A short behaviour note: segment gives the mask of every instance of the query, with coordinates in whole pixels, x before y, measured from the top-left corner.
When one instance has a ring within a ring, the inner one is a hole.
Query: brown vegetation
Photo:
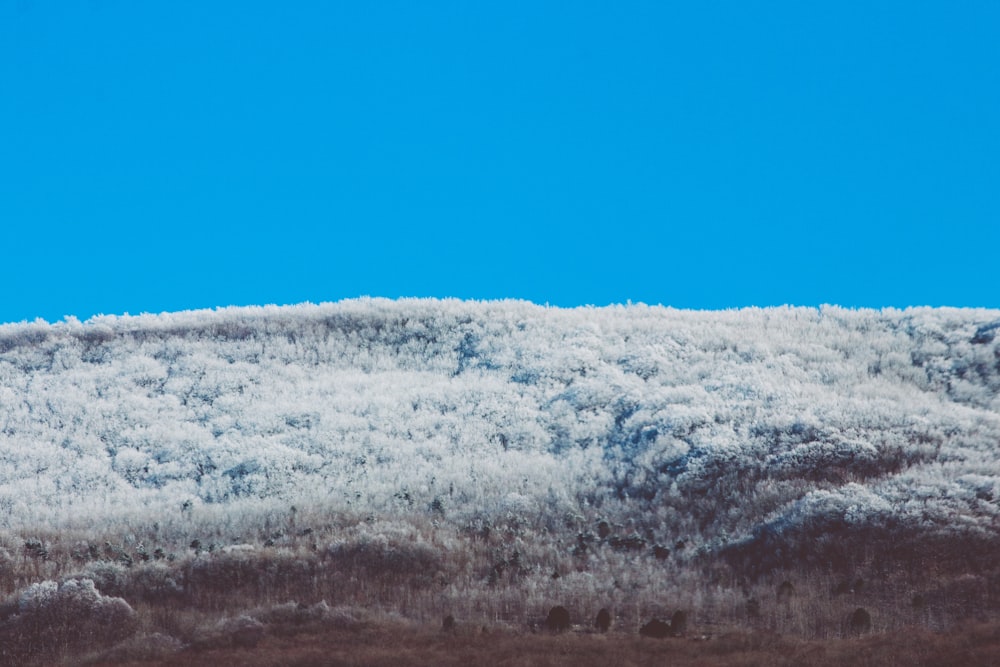
[[[598,632],[605,633],[609,631],[611,624],[611,615],[608,609],[602,608],[598,613],[595,622],[595,628]]]
[[[671,636],[672,632],[670,623],[654,618],[642,626],[639,631],[640,636],[661,639]]]
[[[545,621],[545,627],[552,632],[563,632],[569,629],[571,625],[571,620],[569,611],[564,606],[553,606],[550,610]]]
[[[292,665],[300,667],[395,667],[411,665],[437,665],[441,667],[480,665],[515,667],[554,665],[640,667],[668,664],[683,667],[748,667],[756,665],[787,667],[947,667],[959,664],[970,667],[994,665],[1000,661],[1000,625],[977,625],[952,633],[935,633],[911,627],[892,634],[840,640],[802,640],[769,633],[729,632],[708,640],[670,639],[652,642],[631,634],[533,634],[496,627],[487,633],[469,630],[447,635],[403,622],[382,621],[346,627],[326,627],[296,631],[279,627],[265,635],[254,648],[219,645],[207,645],[159,655],[155,646],[164,639],[150,635],[141,642],[126,643],[112,650],[87,656],[86,665],[209,666],[273,667]]]
[[[902,650],[901,633],[917,634],[931,647],[973,624],[1000,620],[1000,569],[955,573],[932,564],[913,572],[872,560],[847,573],[806,568],[749,576],[709,553],[663,561],[651,553],[637,553],[594,542],[582,556],[535,525],[494,523],[489,531],[456,531],[411,516],[409,521],[347,516],[333,517],[299,509],[294,532],[240,530],[229,533],[192,520],[188,526],[133,527],[128,534],[49,533],[29,536],[0,535],[0,585],[8,597],[0,606],[0,629],[5,661],[14,664],[47,664],[88,650],[112,663],[134,660],[174,660],[175,653],[195,660],[253,649],[255,657],[288,648],[286,637],[301,637],[305,645],[323,645],[329,633],[379,633],[389,627],[402,628],[415,645],[412,661],[425,662],[452,637],[464,653],[499,650],[516,640],[546,656],[551,646],[530,633],[539,629],[593,644],[603,636],[627,653],[642,634],[659,637],[684,659],[693,641],[711,637],[695,653],[739,665],[735,641],[752,653],[762,641],[800,659],[807,649],[832,661],[861,639]],[[645,648],[636,653],[634,664],[644,664]],[[430,642],[423,634],[432,631],[442,637]],[[566,574],[555,580],[548,574],[555,569]],[[550,657],[523,664],[546,664]]]

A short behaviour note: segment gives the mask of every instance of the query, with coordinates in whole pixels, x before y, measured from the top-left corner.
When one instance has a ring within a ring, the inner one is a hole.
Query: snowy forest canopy
[[[640,305],[559,309],[524,303],[362,299],[331,304],[240,308],[0,326],[0,527],[58,526],[237,503],[308,505],[365,512],[425,512],[462,525],[485,518],[518,518],[555,528],[563,516],[603,516],[632,523],[658,540],[685,538],[712,550],[827,529],[884,529],[945,538],[956,534],[993,543],[1000,531],[1000,311],[962,309],[852,310],[835,307],[686,311]]]

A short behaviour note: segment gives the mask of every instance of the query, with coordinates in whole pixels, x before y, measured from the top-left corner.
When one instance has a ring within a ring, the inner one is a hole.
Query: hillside
[[[1000,543],[1000,311],[956,309],[869,310],[782,308],[705,312],[642,306],[560,309],[524,303],[365,299],[334,304],[230,309],[0,326],[0,538],[9,562],[2,581],[9,594],[37,580],[112,561],[129,568],[159,547],[163,561],[188,567],[233,544],[289,557],[303,549],[344,566],[440,580],[417,618],[460,606],[464,615],[524,623],[550,595],[633,606],[635,616],[655,612],[664,594],[698,614],[738,616],[758,583],[792,572],[834,579],[877,576],[894,584],[879,595],[909,599],[916,583],[892,579],[916,568],[940,577],[984,577],[975,610],[986,614],[1000,598],[995,555]],[[970,612],[945,593],[933,625]],[[727,602],[705,598],[705,576],[733,593]],[[400,610],[394,593],[369,593],[367,600]],[[818,637],[831,633],[797,621],[794,628]]]

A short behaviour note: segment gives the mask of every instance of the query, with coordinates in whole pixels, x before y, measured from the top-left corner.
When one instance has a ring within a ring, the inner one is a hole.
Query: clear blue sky
[[[695,309],[778,304],[868,306],[943,305],[1000,307],[1000,2],[542,2],[369,2],[0,0],[0,321],[271,303],[319,302],[363,295],[525,299],[565,306],[635,301]]]

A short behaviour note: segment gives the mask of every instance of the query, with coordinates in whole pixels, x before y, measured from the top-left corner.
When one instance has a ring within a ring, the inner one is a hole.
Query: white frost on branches
[[[41,525],[241,502],[316,503],[362,510],[436,512],[467,522],[486,514],[574,512],[607,503],[643,501],[655,512],[669,502],[673,512],[702,512],[719,532],[747,533],[762,521],[836,511],[848,523],[892,516],[929,525],[968,525],[990,531],[1000,513],[1000,311],[965,309],[850,310],[835,307],[749,309],[708,313],[647,306],[559,309],[517,302],[360,299],[333,304],[227,309],[0,326],[0,526]],[[753,502],[769,498],[765,517]]]

